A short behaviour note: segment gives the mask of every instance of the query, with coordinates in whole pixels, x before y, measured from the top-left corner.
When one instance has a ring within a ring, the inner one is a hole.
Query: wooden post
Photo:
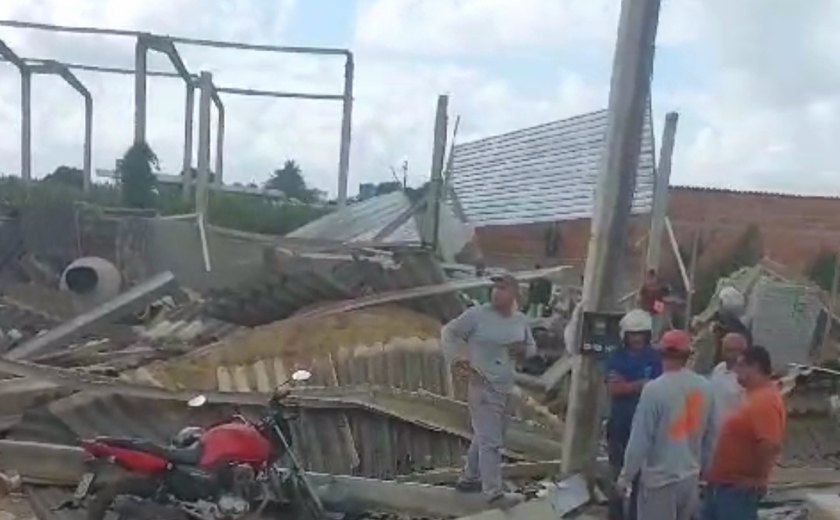
[[[598,181],[585,273],[582,304],[585,311],[600,311],[617,310],[619,297],[622,263],[637,169],[644,115],[647,108],[653,64],[654,46],[661,0],[623,0],[621,11],[611,84],[605,149]],[[591,477],[600,435],[600,401],[603,383],[599,360],[594,356],[576,354],[567,416],[562,463],[564,474],[586,471]]]
[[[666,116],[654,189],[650,229],[649,233],[646,266],[648,270],[655,269],[658,273],[660,265],[662,236],[664,228],[664,220],[667,214],[670,176],[675,137],[679,115],[675,112],[670,112]]]

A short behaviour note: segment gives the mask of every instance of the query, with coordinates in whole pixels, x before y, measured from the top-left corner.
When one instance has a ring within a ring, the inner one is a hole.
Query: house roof
[[[454,149],[450,180],[468,221],[475,226],[510,225],[570,220],[589,217],[593,214],[594,194],[607,130],[607,110],[587,114],[458,145]],[[654,142],[650,112],[646,111],[643,131],[633,211],[639,213],[649,212],[652,204],[654,173]]]

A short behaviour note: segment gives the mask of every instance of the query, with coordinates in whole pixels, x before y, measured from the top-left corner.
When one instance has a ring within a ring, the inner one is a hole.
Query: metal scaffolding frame
[[[131,37],[136,38],[135,57],[135,140],[145,140],[146,120],[145,94],[146,76],[151,75],[146,69],[147,50],[152,49],[167,54],[181,77],[187,82],[187,111],[191,113],[191,106],[194,101],[194,77],[189,74],[179,56],[174,44],[178,44],[280,53],[311,54],[329,56],[343,56],[345,60],[344,88],[341,95],[274,93],[263,91],[231,88],[226,91],[233,94],[324,100],[343,100],[338,173],[338,204],[345,205],[347,197],[352,119],[354,64],[352,52],[344,49],[264,45],[160,35],[145,32],[87,27],[76,27],[7,20],[0,20],[0,26],[68,33]],[[191,152],[191,139],[186,139],[187,133],[192,134],[192,117],[185,117],[185,152]],[[223,141],[224,115],[220,108],[220,126],[222,136],[217,136],[217,143]],[[223,166],[221,148],[217,154],[217,170]],[[212,88],[213,99],[218,100],[218,93],[226,90]],[[216,176],[216,184],[222,181],[221,170]],[[185,190],[189,182],[188,175],[184,174]],[[185,158],[185,173],[190,171]],[[217,101],[217,106],[221,107],[221,102]]]
[[[19,71],[21,78],[21,176],[25,184],[31,182],[31,72],[26,62],[22,59],[0,39],[0,57],[16,66]]]

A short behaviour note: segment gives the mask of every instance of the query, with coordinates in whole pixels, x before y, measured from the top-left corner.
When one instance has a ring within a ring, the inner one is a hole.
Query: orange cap
[[[690,353],[692,349],[691,344],[691,339],[689,334],[682,330],[668,330],[662,337],[659,345],[661,350],[671,350],[684,353]]]

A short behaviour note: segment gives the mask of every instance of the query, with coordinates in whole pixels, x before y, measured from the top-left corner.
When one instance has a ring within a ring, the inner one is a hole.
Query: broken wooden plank
[[[168,291],[175,284],[175,276],[169,271],[159,274],[137,285],[90,311],[66,321],[42,335],[37,336],[11,350],[5,357],[14,360],[25,359],[57,349],[68,342],[81,336],[94,327],[113,320],[118,317],[140,310],[146,305]]]

